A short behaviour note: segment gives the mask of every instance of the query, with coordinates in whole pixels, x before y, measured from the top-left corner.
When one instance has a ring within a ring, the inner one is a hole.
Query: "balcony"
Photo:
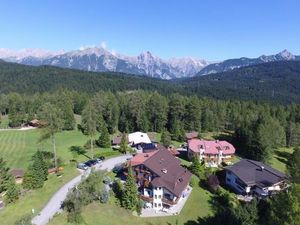
[[[170,205],[176,205],[178,202],[179,198],[178,198],[174,201],[166,198],[162,198],[162,202],[165,204]]]

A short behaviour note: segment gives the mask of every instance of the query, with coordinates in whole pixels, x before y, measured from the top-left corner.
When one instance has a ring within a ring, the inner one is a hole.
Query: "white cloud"
[[[107,47],[107,45],[105,41],[102,41],[100,45],[103,49],[106,49]]]

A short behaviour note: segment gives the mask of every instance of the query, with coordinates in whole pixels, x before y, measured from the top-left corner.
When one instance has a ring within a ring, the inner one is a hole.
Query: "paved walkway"
[[[28,127],[14,128],[6,128],[0,129],[0,131],[25,131],[35,129],[37,129],[37,127],[36,127],[26,126]]]
[[[181,211],[190,195],[192,191],[192,189],[189,185],[188,189],[189,189],[186,193],[188,194],[183,198],[179,199],[178,203],[175,205],[171,207],[166,211],[156,211],[152,208],[147,208],[142,210],[141,217],[154,217],[171,216],[180,214]]]
[[[49,201],[39,214],[33,218],[32,223],[36,225],[45,225],[52,219],[55,214],[61,211],[61,203],[63,202],[67,195],[68,191],[80,183],[83,178],[89,174],[91,170],[90,169],[88,170],[83,172],[78,176],[73,179],[67,183],[56,192]],[[126,161],[126,159],[130,157],[130,155],[124,155],[116,157],[109,159],[108,159],[99,164],[95,166],[96,170],[107,170],[109,171],[113,169],[116,164],[122,163]]]

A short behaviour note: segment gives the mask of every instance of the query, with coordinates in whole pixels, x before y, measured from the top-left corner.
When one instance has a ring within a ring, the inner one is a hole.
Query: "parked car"
[[[88,166],[84,163],[79,163],[77,166],[78,169],[87,170],[88,168]]]
[[[105,157],[103,156],[99,156],[101,157],[96,158],[102,161],[106,160],[105,159]]]
[[[99,162],[97,160],[93,159],[90,160],[86,162],[85,163],[86,166],[90,167],[97,164]]]

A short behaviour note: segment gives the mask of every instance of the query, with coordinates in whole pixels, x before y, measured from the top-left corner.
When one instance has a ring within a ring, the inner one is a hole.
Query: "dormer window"
[[[161,170],[165,175],[167,173],[167,169],[163,169]]]

